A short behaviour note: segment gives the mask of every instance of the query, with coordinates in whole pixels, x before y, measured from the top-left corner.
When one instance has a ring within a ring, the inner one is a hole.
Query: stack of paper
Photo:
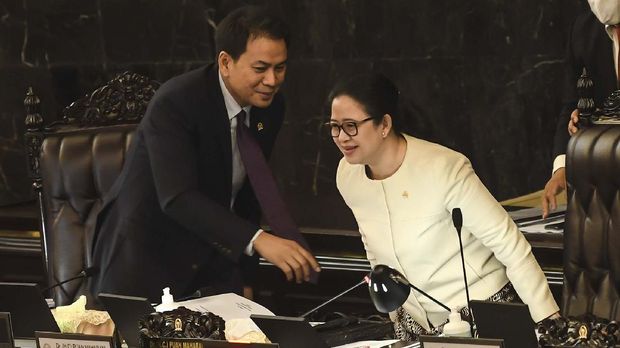
[[[523,233],[562,233],[565,213],[566,209],[566,205],[561,205],[546,218],[542,219],[542,210],[539,208],[530,208],[508,212],[519,228]]]
[[[244,297],[238,295],[234,293],[226,293],[223,294],[199,298],[181,302],[176,302],[175,305],[179,306],[183,306],[191,310],[202,312],[211,312],[221,317],[226,321],[233,319],[237,319],[250,318],[250,315],[254,314],[267,315],[273,315],[275,314],[265,307]]]

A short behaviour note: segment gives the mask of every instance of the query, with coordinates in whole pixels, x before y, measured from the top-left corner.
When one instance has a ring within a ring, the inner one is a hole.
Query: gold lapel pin
[[[403,191],[402,196],[404,198],[408,198],[409,196],[408,192],[407,191]]]
[[[257,130],[259,131],[263,130],[264,126],[262,122],[259,122],[257,125]]]

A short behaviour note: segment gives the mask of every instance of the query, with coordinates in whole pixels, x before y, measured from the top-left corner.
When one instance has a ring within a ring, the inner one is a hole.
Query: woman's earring
[[[386,136],[385,132],[382,132],[382,137],[386,138],[384,137]]]

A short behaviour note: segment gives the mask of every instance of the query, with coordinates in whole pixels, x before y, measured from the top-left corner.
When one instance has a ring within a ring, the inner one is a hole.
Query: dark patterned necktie
[[[236,115],[237,121],[236,134],[240,154],[252,187],[260,205],[263,213],[272,230],[272,233],[280,237],[295,241],[310,252],[310,248],[292,218],[278,190],[275,180],[259,145],[247,126],[245,124],[246,113],[243,109]],[[311,269],[311,274],[310,281],[316,283],[318,279],[318,275],[315,271]]]

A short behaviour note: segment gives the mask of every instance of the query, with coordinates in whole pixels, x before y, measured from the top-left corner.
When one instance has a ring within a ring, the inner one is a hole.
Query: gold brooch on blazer
[[[262,122],[258,122],[257,126],[257,130],[260,131],[262,131],[264,128],[264,126]]]
[[[402,196],[404,198],[409,198],[409,195],[407,191],[403,191]]]

